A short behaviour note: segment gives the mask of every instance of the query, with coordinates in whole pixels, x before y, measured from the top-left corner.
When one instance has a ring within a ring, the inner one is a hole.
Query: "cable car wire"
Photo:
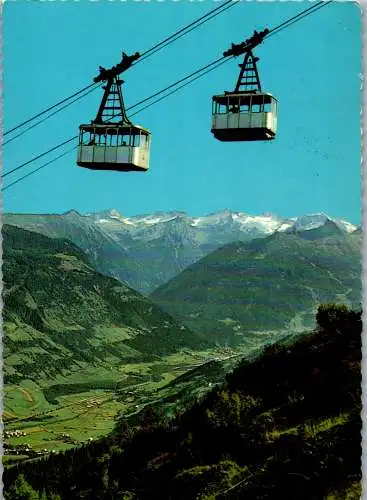
[[[222,5],[220,5],[192,22],[144,52],[136,62],[132,66],[143,60],[169,45],[197,28],[206,22],[214,18],[218,15],[240,2],[240,0],[228,0]],[[93,82],[93,83],[76,92],[70,96],[65,98],[28,119],[22,122],[8,131],[4,132],[4,137],[43,115],[79,95],[79,98],[71,102],[59,110],[67,107],[96,89],[99,86]],[[46,120],[55,114],[56,112],[48,116],[43,120],[38,122],[34,126],[30,127],[10,140],[3,143],[4,145]],[[84,94],[85,91],[89,91]]]
[[[203,67],[162,90],[128,108],[127,111],[147,101],[172,88],[193,76],[194,76],[201,72],[202,74],[193,79],[164,96],[134,113],[135,114],[162,100],[185,86],[218,67],[225,62],[231,60],[233,56],[230,58],[222,57]],[[295,22],[306,17],[315,11],[332,2],[332,0],[325,1],[321,0],[321,1],[289,19],[285,21],[270,31],[266,38],[284,29]],[[78,134],[43,153],[35,157],[7,172],[3,174],[3,178],[13,173],[68,143],[77,138]],[[46,164],[29,173],[29,175],[36,172],[45,166]],[[47,165],[60,158],[61,155],[47,163]],[[15,180],[14,182],[4,187],[4,190],[8,188],[16,182]]]
[[[127,112],[128,111],[148,101],[170,89],[194,76],[208,68],[215,65],[219,62],[223,60],[223,57],[220,58],[208,64],[203,67],[184,77],[170,85],[159,91],[146,98],[143,99],[137,103],[127,109]]]
[[[132,109],[140,105],[183,82],[207,69],[207,71],[199,76],[203,76],[210,71],[210,68],[214,69],[220,65],[220,64],[225,62],[224,59],[231,60],[222,57],[181,79],[149,97],[144,99],[127,109],[127,111]],[[318,9],[332,2],[332,0],[326,2],[322,0],[321,1],[305,10],[274,28],[269,33],[266,38],[272,34],[284,29],[298,20],[311,14],[316,9]],[[75,136],[26,162],[15,168],[3,174],[3,178],[24,167],[77,138],[79,136]],[[197,77],[159,99],[139,110],[139,112],[162,100],[200,77]]]
[[[98,87],[96,86],[89,90],[84,94],[78,97],[61,108],[55,111],[43,119],[39,121],[13,137],[4,142],[3,145],[9,143],[35,127],[56,114],[87,95],[94,91]],[[182,82],[190,78],[198,73],[222,60],[224,58],[221,58],[196,71],[176,82],[137,103],[128,109],[132,109],[157,96],[161,94]],[[219,14],[225,10],[234,6],[240,0],[229,0],[226,4],[230,3],[225,8],[211,17],[202,22],[190,30],[191,31],[205,22],[209,20]],[[171,42],[171,43],[189,32],[186,32]],[[142,59],[138,59],[135,64],[136,64]],[[163,47],[162,45],[158,50]],[[220,7],[218,7],[214,10],[216,10]]]
[[[300,13],[294,16],[280,24],[276,27],[269,31],[265,38],[268,38],[274,34],[279,32],[311,14],[320,9],[333,2],[333,0],[321,0],[316,4],[306,9]]]
[[[215,66],[208,69],[203,73],[170,92],[166,95],[161,97],[153,102],[148,104],[130,116],[134,116],[167,97],[173,94],[182,88],[188,85],[194,81],[200,78],[206,74],[212,71],[224,63],[228,62],[230,59],[226,59],[221,61]],[[52,163],[72,152],[77,148],[77,145],[63,153],[49,161],[32,171],[26,174],[20,178],[12,182],[4,187],[3,190],[4,191],[9,188],[28,177],[34,174],[47,166]],[[67,143],[62,143],[59,147],[66,144]],[[137,106],[135,105],[128,109]],[[73,139],[77,138],[76,135]],[[51,151],[48,151],[46,154]]]
[[[225,58],[222,57],[217,60],[209,64],[172,84],[150,96],[146,98],[127,109],[128,111],[146,102],[168,90],[174,87],[180,83],[187,80],[191,77],[196,75],[220,62]],[[55,150],[70,142],[78,137],[77,135],[55,146],[47,151],[29,160],[9,171],[4,173],[3,176],[4,178],[9,175],[30,164],[46,155]]]
[[[217,60],[215,66],[212,65],[205,71],[191,80],[176,88],[175,89],[156,100],[151,103],[148,104],[134,113],[129,116],[133,116],[140,112],[161,101],[167,97],[175,93],[179,90],[190,84],[196,80],[202,77],[208,73],[216,69],[223,64],[229,61],[231,59],[227,58],[224,59],[224,61],[222,57],[221,59]],[[137,106],[137,104],[133,106],[130,109],[136,106]],[[204,69],[203,67],[202,70]]]
[[[75,136],[73,137],[68,139],[58,145],[51,148],[47,151],[43,153],[42,153],[35,157],[9,171],[5,173],[4,173],[2,177],[4,178],[8,175],[15,172],[24,167],[50,153],[61,147],[66,144],[76,139],[79,136]]]
[[[95,83],[92,83],[68,97],[63,99],[62,100],[46,109],[35,115],[29,119],[22,122],[16,126],[11,129],[7,131],[3,134],[5,136],[14,131],[18,129],[39,117],[71,99],[76,96],[91,88],[92,87],[97,87]]]
[[[164,40],[150,49],[143,53],[141,58],[136,61],[135,64],[141,61],[160,50],[221,13],[237,4],[239,0],[228,0],[225,4],[219,6]],[[81,95],[61,108],[55,111],[49,115],[3,143],[3,146],[11,142],[22,135],[69,106],[94,91],[99,86],[94,84],[87,87],[54,105],[35,116],[28,121],[22,123],[5,133],[4,136],[31,121],[51,110],[70,99],[87,90],[85,94]],[[271,30],[265,39],[280,31],[317,10],[318,10],[327,4],[332,2],[332,0],[322,1],[315,5],[313,5],[304,11],[287,20]],[[198,73],[194,72],[181,80],[171,85],[134,105],[130,109],[136,107],[170,89],[176,85]],[[215,65],[220,59],[210,64]],[[214,14],[218,9],[222,9],[221,11]],[[187,31],[184,31],[188,28],[192,28]],[[174,37],[180,33],[179,37]],[[203,71],[203,68],[197,71]],[[196,24],[203,19],[199,24]],[[171,95],[173,92],[166,95]]]
[[[157,52],[163,48],[170,44],[168,43],[164,45],[163,44],[171,39],[170,43],[171,43],[179,39],[183,36],[200,26],[206,22],[212,19],[221,13],[237,4],[241,0],[227,0],[224,4],[217,7],[180,30],[174,34],[167,38],[144,53],[141,56],[134,64],[134,65],[145,59],[147,57]],[[219,10],[219,9],[223,9],[219,12],[215,12]],[[184,33],[180,33],[186,30],[187,29]]]
[[[146,98],[132,106],[126,109],[128,111],[150,100],[166,91],[187,80],[191,77],[196,75],[220,62],[225,58],[221,57],[215,61],[205,66],[185,77],[179,80],[159,91]],[[78,137],[77,135],[55,146],[49,150],[33,158],[9,171],[4,173],[3,176],[4,178],[9,175],[13,173],[46,155]]]
[[[26,174],[18,179],[3,187],[2,191],[4,191],[9,188],[15,185],[28,177],[32,175],[61,158],[72,152],[77,148],[75,146],[56,157],[51,160],[50,160],[36,169]]]
[[[81,95],[72,101],[58,109],[57,108],[54,112],[25,129],[16,135],[12,137],[4,142],[3,141],[3,146],[21,136],[28,131],[32,129],[45,121],[49,118],[55,115],[72,104],[77,101],[94,91],[98,86],[87,91],[85,94]]]
[[[209,67],[213,66],[218,67],[223,60],[227,58],[222,57],[214,61],[188,75],[159,91],[146,98],[143,99],[137,103],[127,109],[127,111],[131,110],[167,91],[185,81],[207,69],[210,71]],[[265,38],[269,37],[270,35],[275,34],[284,29],[290,25],[298,21],[302,18],[306,17],[315,11],[321,8],[327,4],[332,2],[334,0],[330,0],[326,1],[322,0],[321,1],[289,19],[272,29],[269,33]],[[194,78],[194,79],[186,84],[196,80],[198,78]],[[167,94],[167,96],[175,92],[175,91]],[[154,103],[163,99],[161,98]],[[178,87],[182,88],[186,85]]]

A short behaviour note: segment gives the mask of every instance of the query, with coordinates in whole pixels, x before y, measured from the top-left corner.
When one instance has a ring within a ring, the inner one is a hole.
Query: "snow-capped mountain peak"
[[[314,229],[319,227],[323,225],[331,219],[327,215],[323,213],[317,213],[315,214],[308,214],[297,217],[294,224],[292,229],[296,231],[304,231]]]
[[[230,232],[243,233],[253,237],[265,236],[278,232],[301,232],[319,228],[330,222],[335,224],[344,232],[350,233],[356,230],[356,226],[347,221],[329,217],[324,213],[314,213],[285,218],[271,213],[264,213],[260,215],[251,215],[245,212],[231,210],[227,209],[201,216],[192,216],[180,211],[163,212],[125,217],[115,209],[112,209],[90,215],[97,224],[116,229],[118,224],[120,230],[126,229],[132,236],[137,230],[140,236],[144,233],[144,228],[151,230],[156,226],[161,227],[167,223],[179,219],[189,227],[200,232]]]
[[[324,213],[315,213],[311,214],[307,214],[296,217],[293,225],[290,229],[295,232],[306,231],[316,229],[323,226],[328,223],[333,223],[340,229],[344,232],[350,233],[356,231],[356,226],[355,226],[347,221],[330,217]]]
[[[119,219],[123,219],[123,215],[115,209],[110,209],[108,215],[110,216],[108,217]]]

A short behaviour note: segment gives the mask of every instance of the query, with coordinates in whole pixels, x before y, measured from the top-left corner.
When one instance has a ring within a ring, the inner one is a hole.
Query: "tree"
[[[350,312],[349,308],[343,304],[323,304],[319,306],[316,317],[317,324],[321,330],[325,330],[331,327],[336,328],[343,322]]]
[[[22,474],[20,474],[15,481],[9,490],[6,497],[10,500],[39,500],[40,498],[38,492],[32,488],[32,486],[27,482]]]

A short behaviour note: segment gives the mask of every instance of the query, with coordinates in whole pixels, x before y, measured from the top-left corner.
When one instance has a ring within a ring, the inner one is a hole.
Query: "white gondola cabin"
[[[216,139],[220,141],[268,141],[274,139],[277,131],[277,116],[278,104],[277,99],[268,93],[230,93],[214,96],[212,100],[212,126],[211,131]]]
[[[141,56],[137,53],[131,57],[122,52],[122,62],[108,70],[100,67],[100,75],[93,79],[95,83],[106,82],[103,87],[104,93],[96,118],[89,124],[79,125],[79,139],[77,157],[77,166],[95,170],[111,170],[121,172],[143,172],[149,169],[151,133],[143,127],[135,125],[129,120],[126,114],[121,88],[123,81],[118,78],[119,74],[129,68],[134,60]]]
[[[270,30],[266,29],[261,32],[254,31],[253,36],[240,44],[232,44],[231,48],[223,53],[223,57],[245,55],[243,62],[239,65],[240,71],[234,91],[214,96],[212,100],[212,121],[211,132],[217,140],[226,142],[237,141],[270,141],[275,138],[277,130],[278,102],[274,96],[262,90],[257,64],[258,58],[254,56],[252,49],[261,43]]]
[[[138,171],[147,171],[149,168],[149,159],[151,135],[149,131],[141,127],[135,125],[130,127],[122,126],[118,126],[118,124],[92,124],[88,125],[81,125],[80,128],[77,162],[78,166],[96,170],[112,170],[121,172]]]

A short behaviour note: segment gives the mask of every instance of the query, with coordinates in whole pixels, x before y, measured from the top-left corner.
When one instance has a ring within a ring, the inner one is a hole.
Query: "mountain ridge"
[[[114,277],[145,294],[149,294],[155,289],[179,274],[188,266],[222,246],[235,241],[247,242],[255,238],[266,237],[276,232],[297,233],[316,230],[324,226],[325,233],[333,227],[348,235],[359,229],[347,221],[329,217],[324,214],[309,214],[294,218],[286,218],[266,213],[258,216],[252,216],[242,212],[232,212],[228,209],[201,217],[192,217],[181,211],[163,212],[126,217],[114,209],[83,215],[73,209],[61,214],[3,214],[4,222],[49,236],[67,238],[81,248],[91,259],[95,268],[104,274]],[[313,232],[308,232],[307,236],[312,236]]]
[[[3,266],[4,298],[3,321],[5,334],[4,339],[4,382],[17,383],[27,378],[37,381],[41,378],[51,379],[54,375],[90,364],[116,365],[124,360],[149,359],[185,348],[193,348],[203,346],[205,342],[138,292],[111,277],[107,277],[93,269],[87,256],[77,247],[67,240],[49,238],[43,235],[3,224]]]
[[[250,340],[252,335],[258,335],[263,331],[303,330],[313,326],[309,320],[313,318],[318,305],[323,302],[342,302],[353,305],[361,301],[361,239],[359,234],[346,234],[339,231],[323,235],[323,227],[319,229],[322,237],[305,238],[303,233],[294,234],[277,232],[265,238],[254,239],[249,242],[236,242],[225,245],[192,264],[175,277],[152,292],[149,297],[158,305],[188,326],[195,326],[195,330],[213,341],[233,345],[239,342]]]
[[[266,223],[279,222],[279,227],[283,224],[295,225],[300,230],[305,229],[302,225],[311,223],[312,227],[321,225],[328,220],[333,221],[345,227],[347,231],[353,232],[357,227],[346,220],[329,216],[324,213],[308,213],[300,216],[292,217],[285,217],[266,212],[259,215],[251,215],[245,212],[237,211],[232,211],[228,209],[221,210],[209,213],[203,216],[192,216],[183,211],[167,211],[169,212],[160,211],[149,214],[138,215],[126,217],[115,209],[109,209],[101,212],[97,212],[86,214],[96,220],[99,215],[117,219],[129,225],[142,223],[143,224],[156,224],[165,222],[179,217],[186,218],[194,227],[212,221],[216,222],[226,217],[231,218],[233,221]]]

